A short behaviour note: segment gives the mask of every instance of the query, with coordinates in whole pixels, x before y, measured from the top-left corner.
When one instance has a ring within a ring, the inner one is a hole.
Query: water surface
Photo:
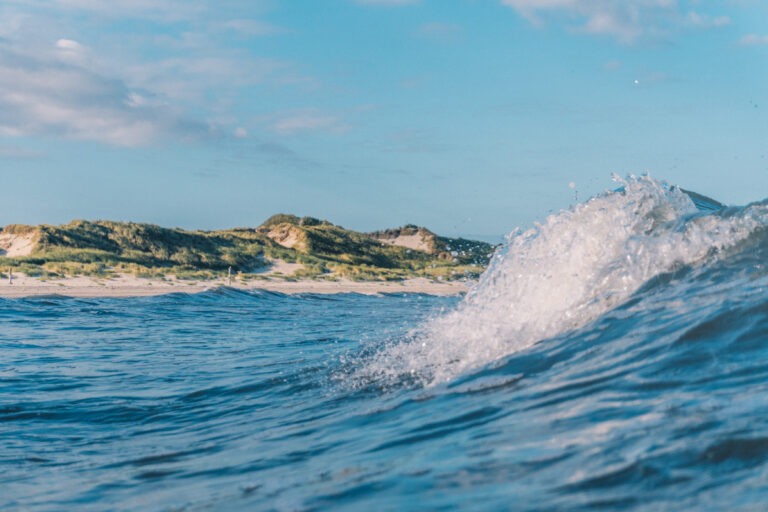
[[[36,298],[0,301],[0,508],[11,510],[428,510],[763,510],[768,498],[768,279],[767,204],[699,212],[682,192],[642,178],[511,237],[477,287],[465,299],[413,295],[285,295],[224,289],[199,294],[127,299]]]

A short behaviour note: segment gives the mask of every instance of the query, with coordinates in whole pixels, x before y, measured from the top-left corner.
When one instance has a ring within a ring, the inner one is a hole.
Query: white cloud
[[[216,96],[223,99],[233,94],[238,88],[255,86],[263,83],[269,79],[278,79],[274,75],[278,72],[289,69],[290,65],[281,61],[221,53],[217,56],[198,56],[194,58],[170,58],[153,61],[148,61],[125,66],[123,70],[126,82],[133,87],[148,89],[170,100],[194,103],[206,102],[212,91],[216,91]]]
[[[246,129],[242,127],[239,127],[235,129],[233,133],[235,137],[240,138],[245,138],[249,135]]]
[[[79,43],[73,40],[65,39],[59,39],[56,43],[56,47],[65,51],[77,52],[81,52],[83,50],[83,46]]]
[[[611,36],[623,43],[629,43],[644,37],[656,37],[683,26],[707,28],[724,26],[732,21],[727,16],[712,17],[691,11],[684,15],[677,0],[501,0],[502,4],[509,6],[534,23],[541,24],[547,21],[565,19],[567,24],[577,32],[606,35]]]
[[[90,58],[90,49],[74,40],[66,39],[60,39],[56,42],[55,46],[58,53],[58,57],[65,61],[68,61],[72,63],[83,64]]]
[[[279,27],[258,20],[250,19],[233,19],[222,22],[217,25],[219,29],[237,32],[243,35],[253,37],[266,36],[278,34],[285,32],[285,30]]]
[[[290,62],[258,57],[240,43],[232,44],[233,38],[264,36],[279,32],[278,28],[254,18],[239,18],[244,13],[242,0],[224,0],[215,4],[200,0],[8,0],[0,3],[0,136],[40,135],[99,141],[120,146],[139,146],[163,139],[180,140],[203,137],[238,137],[237,106],[242,99],[244,89],[259,86],[306,89],[317,84],[316,78],[305,76]],[[125,19],[143,19],[160,26],[151,30],[106,32],[100,27]],[[261,12],[262,0],[247,0],[249,17]]]
[[[186,119],[179,110],[162,104],[152,104],[117,78],[109,76],[76,60],[62,59],[57,50],[81,50],[83,46],[71,40],[59,40],[49,53],[28,52],[0,42],[0,133],[10,136],[33,135],[52,135],[75,139],[94,140],[120,146],[138,146],[169,137],[200,137],[208,134],[209,129],[206,124]]]
[[[36,5],[43,8],[56,9],[60,11],[89,11],[104,17],[119,18],[150,19],[169,22],[194,19],[210,9],[203,1],[199,0],[63,0],[37,0]],[[11,2],[23,4],[29,0],[11,0]]]
[[[714,27],[720,27],[728,25],[731,23],[730,17],[726,16],[712,17],[705,14],[701,14],[694,11],[689,11],[684,21],[689,25],[697,27],[709,28]]]
[[[748,46],[761,45],[768,45],[768,35],[747,34],[741,38],[740,43],[742,45]]]
[[[303,132],[311,132],[342,133],[348,130],[348,126],[344,125],[338,117],[333,115],[324,114],[314,109],[305,110],[292,112],[276,116],[270,123],[270,129],[274,132],[280,135],[293,135]]]

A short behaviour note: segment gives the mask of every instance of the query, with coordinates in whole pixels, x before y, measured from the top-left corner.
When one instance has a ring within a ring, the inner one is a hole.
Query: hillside
[[[482,261],[487,265],[489,257],[495,249],[494,245],[483,242],[458,238],[440,237],[426,228],[413,225],[407,225],[403,227],[374,232],[367,235],[373,239],[386,244],[405,247],[426,252],[443,260],[455,260],[460,263],[470,264]]]
[[[190,231],[138,223],[77,220],[61,226],[42,225],[38,226],[10,225],[0,229],[0,267],[44,279],[80,275],[107,277],[122,273],[130,273],[142,277],[174,276],[181,279],[210,279],[226,275],[230,266],[234,274],[245,280],[281,277],[287,279],[302,278],[372,280],[394,280],[415,277],[450,280],[465,277],[477,277],[488,263],[495,247],[483,242],[439,237],[427,229],[411,226],[374,233],[355,232],[319,219],[280,214],[272,217],[258,227],[210,231]]]

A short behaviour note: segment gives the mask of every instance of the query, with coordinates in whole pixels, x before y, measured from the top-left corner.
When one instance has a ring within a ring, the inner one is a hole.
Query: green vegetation
[[[78,220],[62,226],[41,225],[37,226],[10,225],[0,229],[0,235],[16,235],[28,237],[34,242],[29,255],[14,257],[0,256],[0,268],[46,279],[84,275],[108,279],[124,274],[160,279],[167,275],[186,280],[203,280],[225,277],[231,266],[234,277],[245,281],[281,275],[269,270],[270,262],[278,260],[303,266],[283,279],[307,278],[369,280],[398,280],[414,277],[448,280],[478,276],[486,267],[495,247],[488,243],[440,237],[425,229],[410,225],[398,229],[368,234],[351,231],[316,218],[277,214],[257,228],[238,228],[214,231],[190,231],[162,227],[149,224]],[[384,243],[400,236],[420,235],[424,241],[421,250]]]
[[[299,225],[300,221],[299,217],[294,215],[286,214],[276,214],[271,217],[264,222],[261,226],[263,228],[270,228],[282,224]]]
[[[462,265],[479,265],[484,267],[489,263],[489,259],[496,247],[484,242],[456,238],[441,237],[425,228],[416,226],[411,223],[400,228],[390,229],[369,234],[375,240],[384,241],[396,239],[400,237],[409,237],[418,236],[424,242],[426,252],[443,260],[450,260]]]
[[[4,227],[0,232],[5,234],[24,235],[29,233],[33,233],[36,229],[36,226],[31,226],[19,224],[12,224]]]

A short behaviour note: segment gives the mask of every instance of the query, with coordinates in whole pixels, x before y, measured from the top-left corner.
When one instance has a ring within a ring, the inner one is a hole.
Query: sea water
[[[701,212],[682,191],[644,176],[551,217],[529,230],[512,232],[479,282],[465,297],[444,298],[421,295],[289,295],[221,289],[200,294],[124,299],[29,298],[0,301],[0,510],[766,510],[768,487],[768,202]]]

